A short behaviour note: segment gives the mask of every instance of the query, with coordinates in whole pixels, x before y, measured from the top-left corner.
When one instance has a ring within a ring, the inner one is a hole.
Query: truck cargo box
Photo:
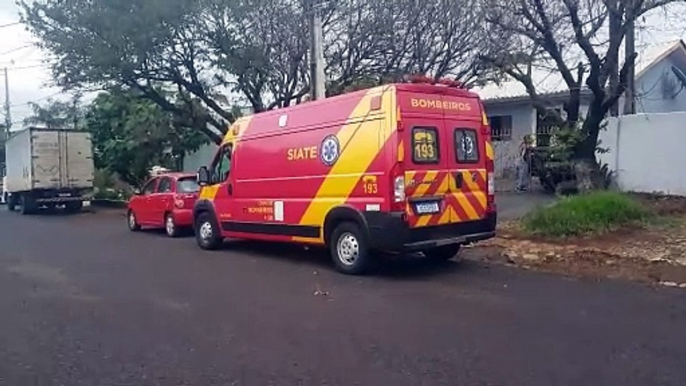
[[[33,128],[28,128],[12,135],[6,142],[7,185],[6,190],[10,193],[24,192],[35,190],[59,190],[68,189],[72,190],[89,189],[93,188],[94,169],[91,137],[90,133],[80,131]]]

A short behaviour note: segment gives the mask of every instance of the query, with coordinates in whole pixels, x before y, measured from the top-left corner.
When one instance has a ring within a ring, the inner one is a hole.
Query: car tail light
[[[180,197],[176,197],[174,201],[174,206],[178,209],[183,209],[185,205],[185,201],[184,199]]]

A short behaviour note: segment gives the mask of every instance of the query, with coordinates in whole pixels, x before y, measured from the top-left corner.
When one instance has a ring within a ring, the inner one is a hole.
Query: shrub
[[[523,218],[524,229],[530,233],[539,235],[559,237],[570,236],[577,236],[603,232],[616,229],[620,227],[641,222],[650,218],[654,215],[636,200],[627,195],[615,192],[601,191],[578,196],[564,198],[550,206],[538,209]]]

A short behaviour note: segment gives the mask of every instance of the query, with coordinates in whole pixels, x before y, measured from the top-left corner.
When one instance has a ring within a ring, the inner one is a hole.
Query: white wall
[[[607,130],[601,132],[602,147],[610,149],[609,153],[599,155],[599,162],[608,164],[610,169],[616,171],[617,182],[621,190],[626,191],[669,194],[686,196],[686,152],[683,147],[686,142],[686,111],[676,113],[652,114],[642,114],[608,119]]]
[[[535,134],[535,116],[533,108],[529,103],[521,104],[485,105],[486,112],[489,117],[496,116],[512,116],[512,136],[510,141],[493,141],[495,156],[494,165],[496,177],[501,178],[508,176],[513,176],[518,155],[519,146],[526,134]]]

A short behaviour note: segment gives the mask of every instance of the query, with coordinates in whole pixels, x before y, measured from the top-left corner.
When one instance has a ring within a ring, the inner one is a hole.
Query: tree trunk
[[[585,193],[597,189],[603,188],[603,182],[600,174],[600,170],[596,155],[597,144],[600,128],[605,115],[601,102],[595,101],[591,105],[587,118],[584,122],[582,129],[584,136],[583,140],[578,144],[574,152],[573,167],[577,184],[577,189],[579,193]]]

